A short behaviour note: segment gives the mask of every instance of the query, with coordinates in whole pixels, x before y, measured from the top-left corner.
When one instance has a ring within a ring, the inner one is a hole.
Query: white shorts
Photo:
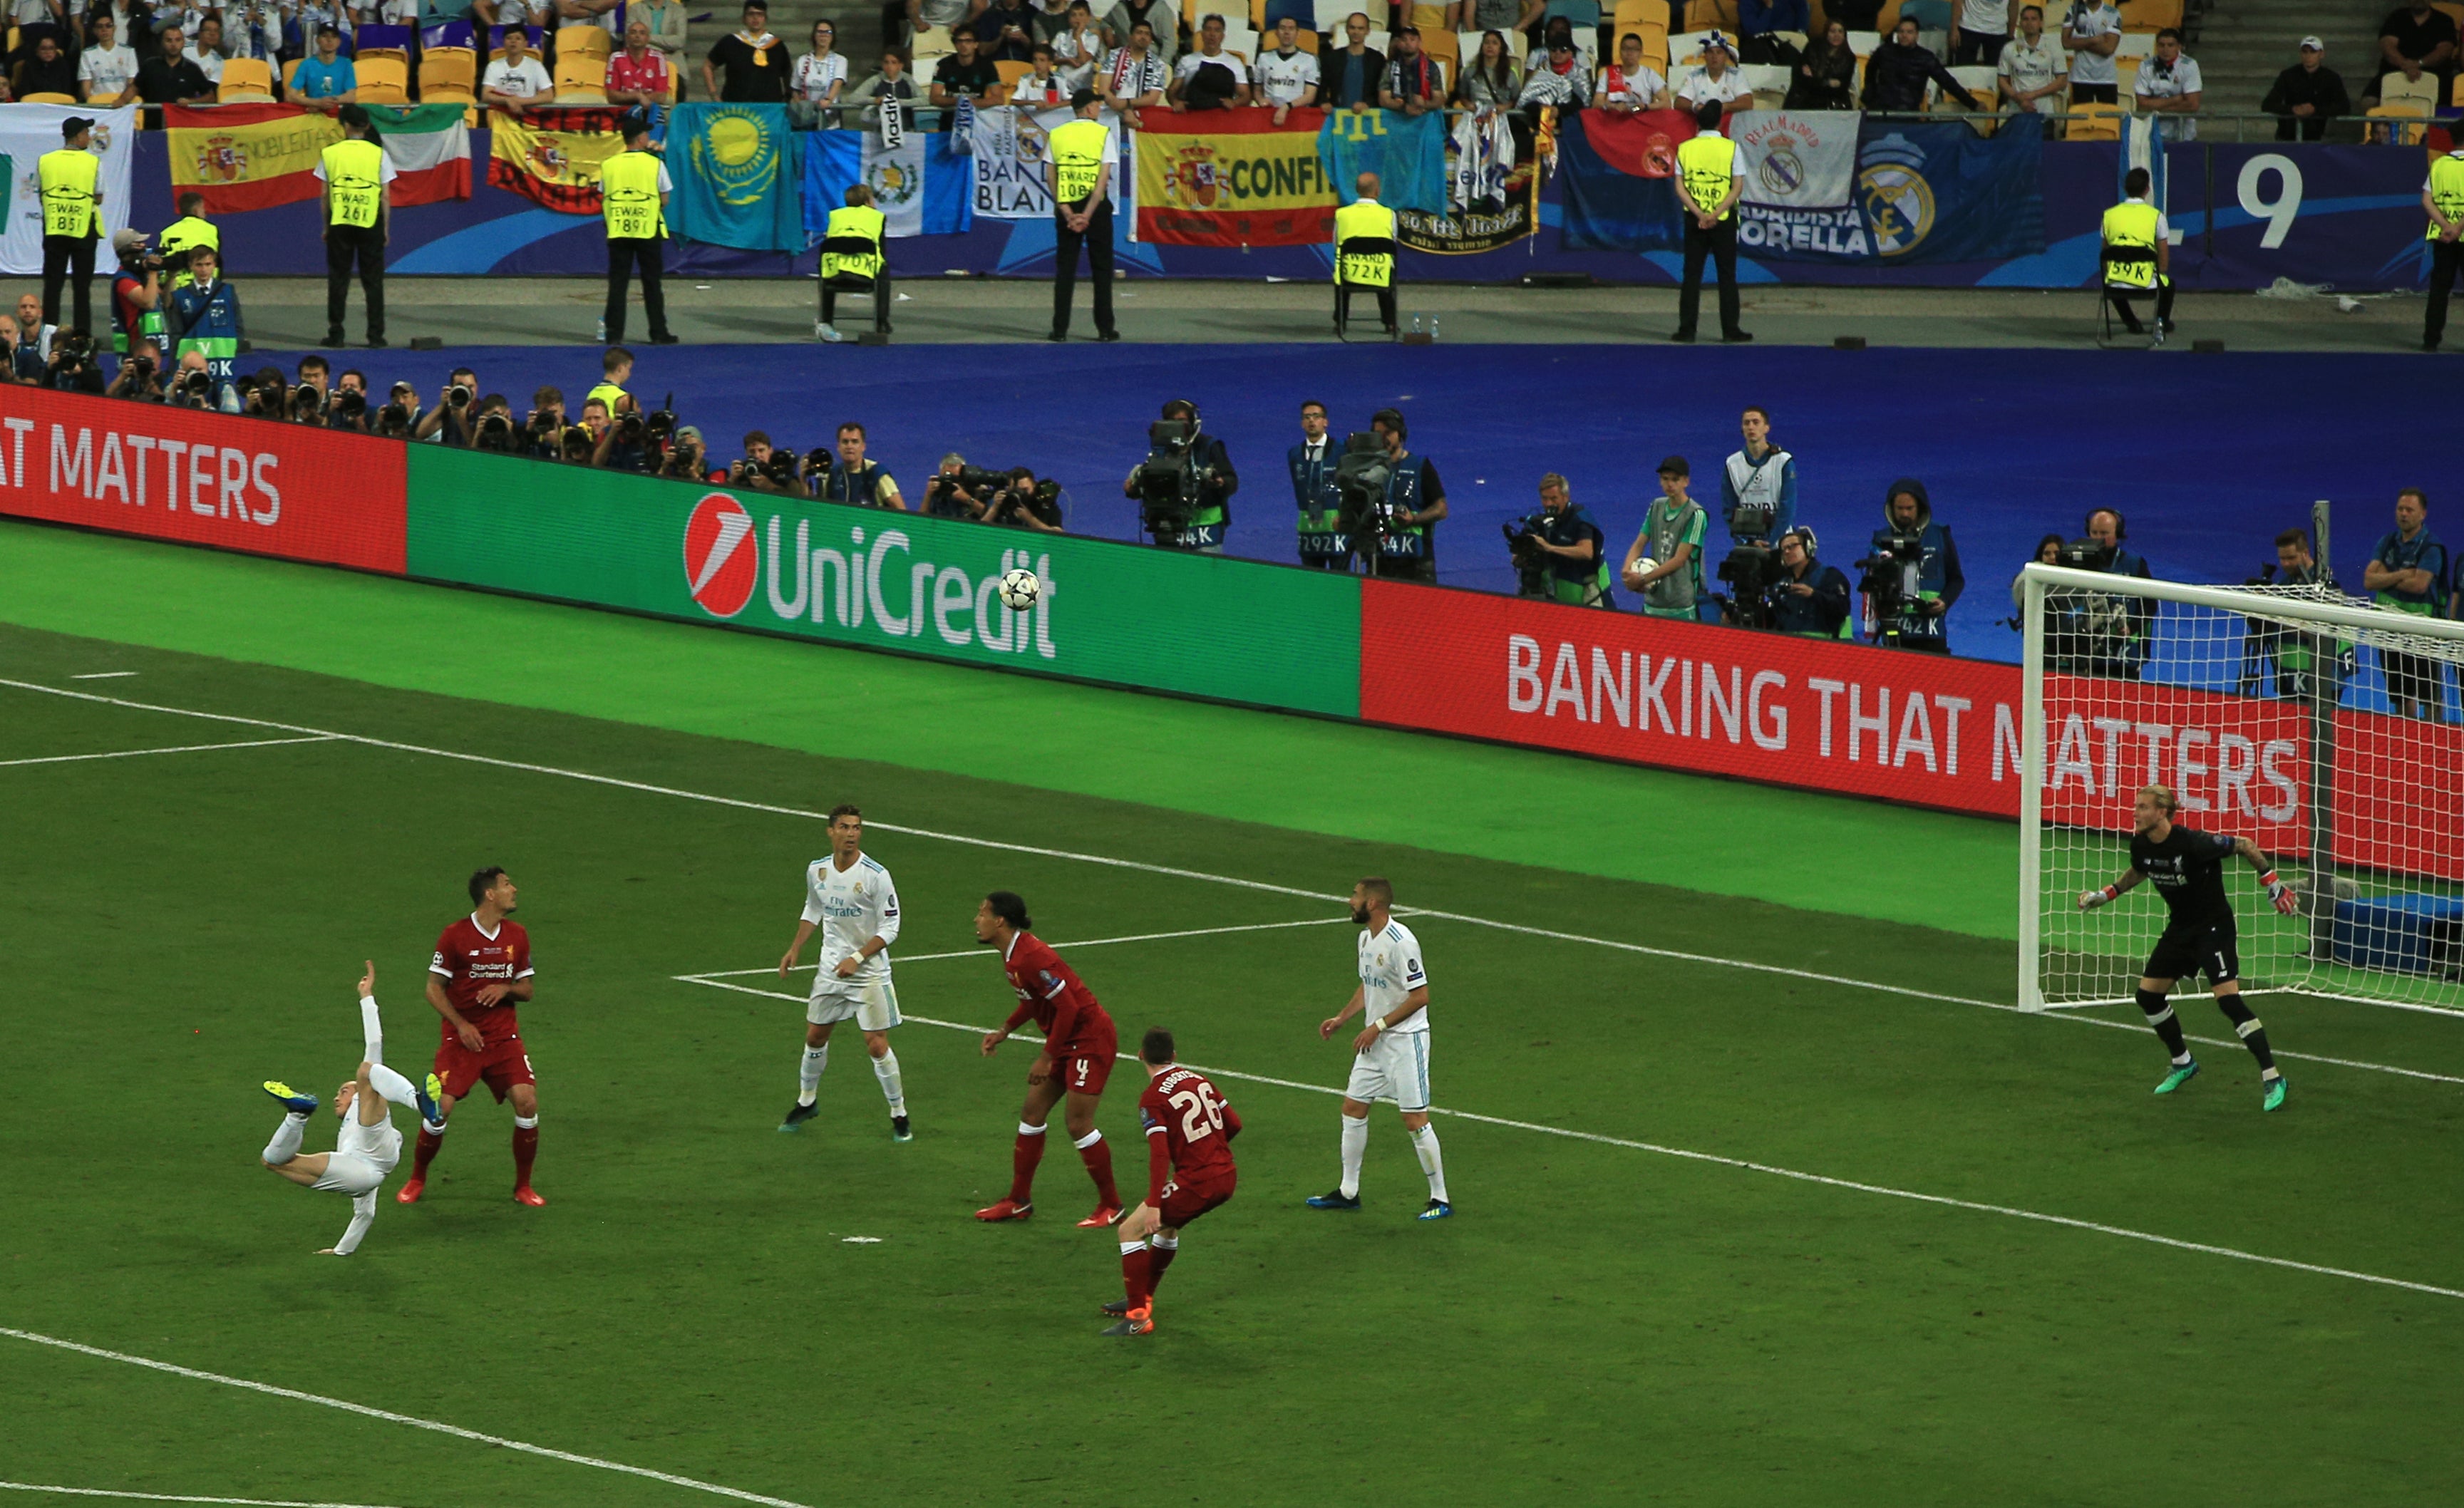
[[[1387,1032],[1380,1035],[1366,1051],[1356,1056],[1345,1094],[1353,1100],[1366,1104],[1381,1099],[1391,1100],[1402,1110],[1420,1112],[1430,1107],[1429,1032]]]
[[[398,1164],[403,1143],[400,1131],[387,1121],[372,1126],[361,1126],[355,1117],[343,1125],[336,1151],[329,1155],[326,1170],[311,1187],[317,1190],[357,1195],[376,1191]]]
[[[808,1001],[807,1022],[814,1025],[829,1024],[853,1018],[863,1032],[883,1032],[901,1024],[893,984],[887,979],[869,983],[825,978],[821,983],[830,988],[817,988]]]

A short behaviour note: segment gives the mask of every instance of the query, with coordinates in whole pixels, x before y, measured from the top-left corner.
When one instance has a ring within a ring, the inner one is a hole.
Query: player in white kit
[[[791,1131],[816,1115],[819,1085],[827,1062],[829,1038],[836,1023],[853,1017],[862,1033],[891,1115],[893,1139],[902,1143],[913,1139],[898,1061],[887,1034],[901,1022],[887,951],[898,935],[900,920],[895,888],[888,869],[862,853],[863,822],[858,807],[843,803],[830,812],[828,832],[834,852],[807,866],[807,899],[793,941],[779,965],[780,975],[786,978],[816,930],[822,933],[822,947],[807,1010],[807,1034],[801,1066],[799,1097],[780,1127]]]
[[[378,1005],[373,996],[375,971],[371,961],[358,986],[363,1029],[363,1057],[355,1079],[341,1084],[332,1105],[341,1123],[335,1152],[300,1153],[299,1148],[306,1126],[320,1102],[274,1080],[262,1087],[286,1105],[285,1119],[260,1155],[268,1169],[290,1181],[318,1191],[342,1192],[352,1198],[353,1216],[341,1239],[319,1255],[352,1256],[373,1221],[379,1189],[400,1160],[403,1137],[390,1122],[389,1103],[411,1108],[431,1121],[441,1118],[432,1098],[440,1085],[431,1073],[424,1090],[382,1062],[383,1039]]]
[[[1384,1097],[1396,1102],[1428,1182],[1429,1200],[1417,1218],[1432,1221],[1452,1214],[1437,1134],[1430,1123],[1428,989],[1419,946],[1412,931],[1392,918],[1393,889],[1386,878],[1371,877],[1358,882],[1352,897],[1352,920],[1364,928],[1358,946],[1358,988],[1341,1013],[1321,1022],[1320,1038],[1328,1038],[1355,1013],[1366,1009],[1369,1020],[1353,1040],[1355,1057],[1342,1107],[1341,1181],[1335,1191],[1306,1200],[1313,1210],[1359,1210],[1359,1186],[1371,1102]]]

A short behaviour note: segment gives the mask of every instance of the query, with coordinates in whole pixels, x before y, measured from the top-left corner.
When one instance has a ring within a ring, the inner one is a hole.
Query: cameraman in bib
[[[1794,524],[1796,479],[1793,455],[1771,442],[1769,410],[1757,404],[1745,407],[1740,424],[1745,445],[1727,458],[1721,480],[1723,507],[1730,538],[1729,548],[1717,572],[1718,579],[1731,587],[1733,599],[1723,599],[1725,621],[1741,627],[1774,628],[1771,608],[1782,584],[1782,568],[1775,541]]]
[[[1571,489],[1564,476],[1551,471],[1539,479],[1540,512],[1503,528],[1518,576],[1518,596],[1585,607],[1615,608],[1603,532],[1583,508],[1571,502]]]
[[[1385,445],[1383,484],[1375,503],[1362,512],[1351,530],[1356,550],[1369,557],[1368,574],[1388,579],[1436,583],[1434,526],[1448,516],[1443,486],[1432,462],[1406,449],[1408,427],[1404,415],[1391,407],[1378,410],[1372,418],[1372,430]]]
[[[1927,491],[1917,478],[1900,478],[1886,492],[1885,525],[1872,535],[1867,557],[1855,562],[1863,574],[1858,588],[1864,601],[1864,632],[1869,641],[1884,646],[1949,654],[1946,618],[1966,585],[1955,543],[1947,528],[1933,520]]]
[[[1150,427],[1150,453],[1125,479],[1123,495],[1140,504],[1139,528],[1160,547],[1221,556],[1229,516],[1229,502],[1240,482],[1222,440],[1203,433],[1198,405],[1183,398],[1165,403],[1160,420]]]
[[[2154,602],[2143,597],[2087,592],[2054,591],[2047,594],[2047,654],[2049,667],[2064,673],[2140,680],[2151,649]],[[2058,563],[2075,569],[2146,579],[2153,575],[2145,559],[2123,545],[2127,526],[2118,509],[2099,508],[2085,515],[2082,536],[2063,546]]]
[[[1322,402],[1310,399],[1300,405],[1303,441],[1287,450],[1287,461],[1298,514],[1298,557],[1304,567],[1350,574],[1353,547],[1342,520],[1341,491],[1337,481],[1338,453],[1331,441],[1327,409]]]
[[[1816,537],[1810,526],[1798,525],[1781,535],[1776,553],[1780,577],[1768,595],[1770,626],[1777,631],[1799,636],[1845,640],[1850,638],[1851,586],[1843,572],[1818,561]]]

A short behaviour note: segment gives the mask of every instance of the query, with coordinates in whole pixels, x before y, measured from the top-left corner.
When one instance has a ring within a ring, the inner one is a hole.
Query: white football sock
[[[800,1075],[800,1090],[798,1102],[799,1105],[810,1105],[816,1102],[820,1082],[826,1065],[828,1051],[827,1042],[817,1048],[809,1046],[803,1050]]]
[[[360,1005],[363,1027],[363,1059],[372,1063],[381,1063],[383,1060],[383,1035],[378,1004],[372,996],[362,996]]]
[[[1450,1202],[1447,1194],[1439,1140],[1433,1125],[1425,1124],[1412,1132],[1415,1150],[1428,1182],[1431,1197],[1441,1202]]]
[[[412,1083],[406,1076],[371,1059],[369,1075],[371,1083],[385,1100],[407,1108],[417,1109],[417,1093]]]
[[[286,1113],[280,1126],[261,1153],[261,1160],[269,1166],[276,1166],[289,1162],[298,1153],[308,1121],[308,1116]]]
[[[892,1117],[900,1117],[907,1114],[899,1065],[894,1050],[888,1050],[880,1057],[872,1060],[872,1067]]]
[[[1341,1117],[1342,1171],[1339,1191],[1345,1197],[1357,1197],[1368,1129],[1366,1118],[1354,1118],[1347,1115]]]

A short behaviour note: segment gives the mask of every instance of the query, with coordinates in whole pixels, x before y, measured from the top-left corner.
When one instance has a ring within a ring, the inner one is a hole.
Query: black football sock
[[[2189,1057],[2183,1030],[2167,995],[2162,993],[2142,989],[2136,992],[2137,1003],[2170,1054],[2172,1061],[2177,1065],[2187,1062]]]
[[[2262,1023],[2242,1001],[2238,990],[2217,997],[2218,1007],[2234,1028],[2261,1069],[2263,1078],[2270,1077],[2277,1072]]]

